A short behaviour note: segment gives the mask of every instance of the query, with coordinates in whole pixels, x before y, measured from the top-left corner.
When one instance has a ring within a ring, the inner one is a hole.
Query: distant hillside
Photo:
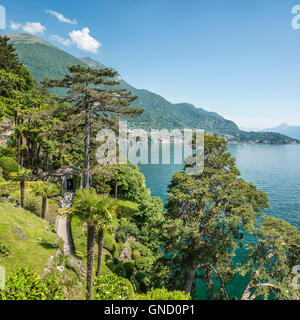
[[[185,103],[177,104],[173,104],[160,96],[147,90],[135,88],[125,82],[119,74],[117,78],[120,82],[120,87],[131,91],[133,95],[139,96],[138,100],[134,102],[133,106],[144,109],[144,113],[133,120],[129,120],[133,126],[142,128],[147,130],[167,128],[168,129],[177,128],[181,129],[186,128],[203,129],[208,132],[226,136],[227,139],[240,141],[242,135],[245,142],[270,143],[290,143],[294,140],[284,136],[275,136],[269,135],[270,140],[259,134],[247,133],[239,130],[238,126],[232,121],[226,119],[215,113],[207,111],[201,108],[197,108],[193,105]],[[28,34],[8,34],[20,58],[20,61],[26,65],[34,77],[38,82],[46,78],[62,78],[67,72],[68,66],[77,64],[94,68],[104,68],[105,66],[100,63],[89,58],[76,58],[39,38]],[[56,89],[54,92],[59,95],[63,95],[65,91]]]
[[[289,136],[295,139],[299,139],[300,141],[300,126],[291,126],[287,124],[284,123],[276,127],[269,129],[265,129],[262,131],[267,132],[275,132]]]

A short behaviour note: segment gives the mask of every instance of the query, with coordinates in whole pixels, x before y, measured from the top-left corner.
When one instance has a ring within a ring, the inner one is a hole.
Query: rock
[[[69,257],[68,259],[68,263],[69,261],[71,267],[76,271],[77,271],[81,274],[83,281],[86,278],[87,274],[87,267],[84,265],[79,261],[73,257]]]
[[[20,239],[27,240],[28,240],[28,239],[20,227],[16,227],[12,229],[14,230],[13,231],[18,235]]]
[[[64,266],[57,266],[56,269],[60,272],[64,272]]]
[[[130,249],[130,245],[127,240],[125,244],[124,243],[124,248],[122,252],[119,257],[120,260],[123,261],[129,261],[131,258]]]

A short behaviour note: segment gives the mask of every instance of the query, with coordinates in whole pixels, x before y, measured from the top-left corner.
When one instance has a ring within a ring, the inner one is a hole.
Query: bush
[[[144,271],[138,271],[136,274],[136,279],[139,284],[139,291],[144,292],[146,292],[150,284],[150,281],[147,275]]]
[[[126,262],[125,264],[124,262],[124,267],[126,272],[126,276],[125,277],[130,280],[132,277],[134,273],[134,265],[130,262]]]
[[[151,258],[146,257],[142,257],[136,261],[136,265],[137,269],[144,271],[148,273],[150,273],[152,265],[153,265],[153,259]]]
[[[103,247],[109,251],[109,252],[113,254],[116,250],[117,246],[116,240],[114,238],[111,234],[105,233],[104,236],[104,242]]]
[[[42,197],[36,195],[29,189],[25,189],[24,209],[31,212],[36,215],[39,216],[41,216],[42,208]],[[21,199],[20,191],[18,191],[11,194],[11,195],[14,200],[18,200],[20,203]]]
[[[119,277],[121,277],[125,278],[126,276],[126,271],[125,267],[123,263],[119,263],[119,264],[115,266],[114,271]]]
[[[5,245],[1,243],[0,244],[0,258],[3,258],[8,256],[12,253],[11,252],[10,248]]]
[[[145,294],[136,295],[136,300],[184,300],[189,300],[191,299],[190,295],[186,295],[184,292],[180,291],[169,291],[164,288],[160,289],[153,289]]]
[[[34,272],[31,268],[28,267],[24,268],[24,267],[12,274],[8,279],[6,283],[6,290],[0,290],[0,300],[64,300],[64,296],[61,287],[57,284],[56,280],[52,278],[45,281],[41,280],[40,276]]]
[[[16,172],[17,172],[21,169],[20,168],[18,164],[13,158],[7,157],[4,157],[0,158],[0,166],[3,170],[6,176],[9,177],[9,173]]]
[[[137,275],[135,276],[138,282],[142,282],[147,276],[147,274],[143,271],[139,271],[135,274]]]
[[[114,274],[110,274],[96,277],[94,281],[95,297],[96,300],[132,300],[134,297],[134,291],[131,283],[126,279],[121,278]]]
[[[9,196],[20,189],[20,184],[17,182],[10,181],[6,182],[1,182],[0,185],[0,196]]]
[[[140,252],[138,250],[134,250],[132,253],[131,257],[133,261],[134,259],[134,261],[138,260],[141,256]]]

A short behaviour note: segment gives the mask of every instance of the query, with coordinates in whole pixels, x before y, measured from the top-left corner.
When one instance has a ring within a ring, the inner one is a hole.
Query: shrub
[[[50,278],[46,281],[41,280],[40,276],[34,272],[31,268],[27,267],[25,268],[23,267],[11,275],[8,279],[6,283],[6,290],[0,290],[0,300],[64,300],[64,296],[61,287],[57,284],[56,279]]]
[[[10,248],[5,245],[1,243],[0,244],[0,258],[3,258],[8,256],[12,253],[11,252]]]
[[[152,258],[144,257],[140,257],[136,262],[136,267],[140,270],[144,271],[148,273],[150,273],[152,265],[153,265],[153,260]]]
[[[132,253],[131,257],[133,261],[134,259],[134,261],[138,260],[141,256],[140,252],[138,250],[134,250]]]
[[[130,262],[126,262],[125,264],[124,262],[124,267],[126,272],[126,276],[125,277],[130,280],[132,277],[134,273],[134,265]]]
[[[135,276],[138,282],[142,282],[144,279],[145,277],[146,279],[147,275],[144,271],[139,271],[135,274],[137,275]]]
[[[26,189],[25,191],[25,195],[24,208],[25,210],[29,211],[38,216],[41,216],[42,208],[42,199],[41,197],[34,194],[30,189]],[[14,200],[18,200],[19,202],[21,201],[20,197],[21,199],[20,191],[17,191],[10,195],[12,196]]]
[[[136,274],[136,279],[139,284],[139,291],[146,292],[150,284],[150,281],[147,275],[144,271],[138,271]]]
[[[119,263],[119,264],[115,266],[114,271],[118,276],[125,278],[126,276],[126,271],[125,267],[123,263]]]
[[[104,242],[103,247],[109,251],[110,253],[114,253],[116,251],[117,245],[116,241],[112,235],[107,233],[105,233],[104,236]]]
[[[97,277],[94,281],[95,295],[95,300],[132,300],[134,297],[134,291],[131,283],[126,279],[121,278],[114,274],[109,274]]]
[[[136,300],[184,300],[189,300],[191,299],[190,295],[186,295],[184,292],[180,291],[168,291],[167,289],[163,288],[161,289],[153,289],[145,294],[136,295]]]
[[[19,183],[17,182],[9,181],[7,182],[0,182],[0,196],[8,196],[12,195],[12,194],[20,189]]]
[[[4,157],[0,158],[0,166],[3,170],[6,176],[9,177],[9,173],[16,172],[17,172],[21,169],[20,168],[18,164],[13,158],[7,157]]]

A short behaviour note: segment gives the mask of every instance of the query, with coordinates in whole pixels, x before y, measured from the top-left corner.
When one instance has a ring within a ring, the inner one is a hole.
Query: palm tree
[[[24,169],[20,169],[16,172],[14,172],[10,173],[11,176],[13,180],[18,181],[20,182],[21,198],[21,208],[25,209],[24,208],[25,192],[25,181],[29,180],[30,177],[32,173],[32,170]]]
[[[112,222],[116,214],[117,209],[122,206],[130,208],[136,208],[135,204],[127,201],[120,201],[113,199],[106,195],[97,195],[96,190],[92,188],[87,190],[88,189],[77,190],[75,194],[73,205],[69,214],[79,217],[82,222],[87,223],[87,280],[86,299],[91,301],[92,293],[92,287],[94,271],[94,254],[95,236],[98,228],[98,263],[97,274],[100,274],[104,231],[109,230]]]
[[[47,199],[52,197],[58,194],[59,193],[59,189],[55,184],[47,183],[46,183],[39,181],[40,182],[36,182],[32,187],[33,192],[34,191],[37,196],[41,196],[42,198],[42,219],[45,219],[46,215],[47,205]]]
[[[99,198],[94,189],[84,189],[76,191],[72,207],[69,213],[78,217],[82,222],[87,223],[87,276],[86,299],[91,301],[92,293],[92,288],[94,269],[94,248],[96,228],[98,224],[99,218],[99,204],[101,207],[100,212],[102,209],[102,203],[99,202]]]

